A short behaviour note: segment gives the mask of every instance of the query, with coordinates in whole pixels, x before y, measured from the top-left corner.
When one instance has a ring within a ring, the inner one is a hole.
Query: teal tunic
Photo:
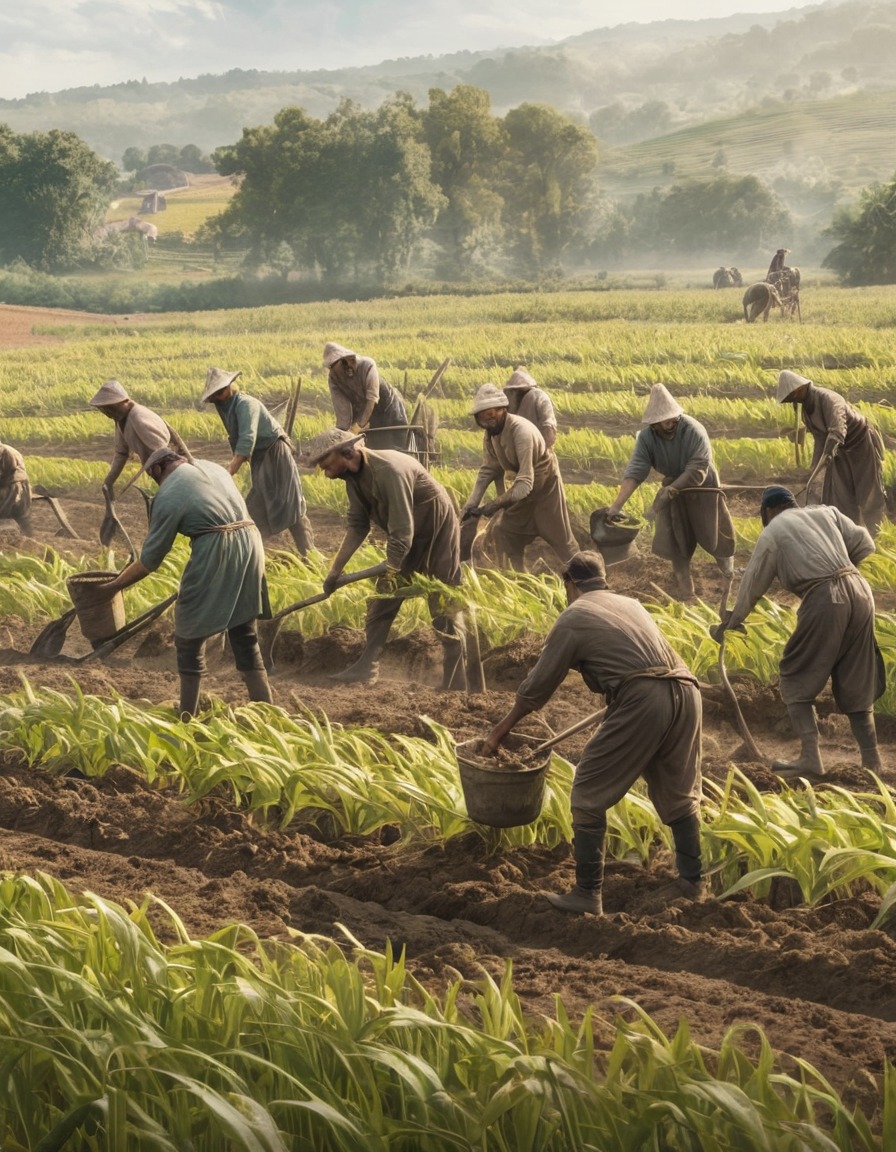
[[[156,570],[170,550],[178,533],[191,538],[191,555],[183,573],[176,603],[175,634],[185,639],[210,636],[268,613],[264,568],[264,552],[259,532],[254,525],[222,532],[214,527],[249,520],[246,504],[227,471],[219,465],[205,460],[179,466],[164,479],[152,504],[151,523],[139,559],[150,572]]]
[[[252,486],[246,498],[248,510],[264,537],[272,536],[299,523],[306,514],[306,506],[299,474],[290,443],[284,430],[259,400],[237,391],[229,399],[215,405],[226,429],[232,452],[249,458]]]

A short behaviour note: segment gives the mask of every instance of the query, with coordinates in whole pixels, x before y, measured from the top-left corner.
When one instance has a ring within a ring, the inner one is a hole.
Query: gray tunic
[[[27,476],[23,458],[19,452],[8,445],[0,444],[0,519],[22,520],[28,517],[32,502],[31,486]]]
[[[813,702],[830,677],[837,706],[844,712],[867,711],[883,690],[874,631],[874,601],[869,585],[854,566],[875,550],[870,534],[832,506],[816,506],[808,508],[788,509],[775,516],[763,530],[743,576],[729,626],[740,626],[775,578],[787,590],[801,597],[796,629],[786,644],[780,667],[781,694],[785,704]]]
[[[551,399],[543,389],[536,387],[525,389],[516,387],[504,389],[509,402],[509,412],[527,419],[536,426],[543,437],[548,448],[552,448],[556,439],[557,427],[557,419]]]
[[[149,531],[139,559],[150,572],[156,570],[170,550],[178,533],[191,538],[191,555],[183,573],[176,603],[175,634],[185,639],[209,636],[254,619],[269,612],[264,577],[264,553],[259,532],[249,520],[247,506],[226,469],[209,461],[180,465],[164,479],[153,502]],[[247,520],[247,526],[222,532],[214,528]]]
[[[259,400],[237,391],[228,399],[215,405],[226,430],[233,453],[249,458],[252,486],[246,498],[249,513],[264,537],[272,536],[297,524],[307,512],[299,472],[287,437],[283,428]]]
[[[836,449],[836,454],[826,467],[822,492],[822,503],[833,505],[855,522],[865,526],[875,536],[886,511],[886,500],[882,471],[884,448],[880,433],[864,417],[836,392],[818,387],[810,382],[802,407],[803,422],[814,438],[812,468],[816,466],[826,450]]]
[[[124,465],[133,452],[143,465],[151,454],[158,449],[171,447],[178,451],[182,446],[182,442],[163,418],[145,406],[134,403],[122,419],[115,421],[115,460]]]
[[[534,708],[542,707],[572,669],[579,670],[588,688],[607,697],[609,710],[598,731],[591,737],[576,768],[571,797],[574,823],[588,824],[622,798],[640,775],[646,780],[651,801],[665,824],[698,812],[701,798],[700,760],[703,705],[695,679],[642,605],[633,599],[607,591],[586,592],[561,613],[546,640],[539,660],[518,689],[517,696]]]
[[[663,476],[663,486],[675,489],[706,488],[706,492],[684,492],[668,501],[657,510],[652,550],[655,554],[674,561],[689,561],[698,545],[717,559],[733,556],[735,548],[734,525],[723,494],[717,490],[720,482],[713,461],[711,443],[704,427],[692,417],[681,415],[672,439],[664,439],[649,426],[639,431],[633,453],[622,477],[642,483],[653,468]]]
[[[409,433],[401,429],[391,432],[376,432],[377,428],[408,424],[407,412],[402,398],[388,383],[380,378],[376,363],[370,357],[358,357],[354,369],[349,369],[344,360],[337,361],[329,370],[328,382],[338,429],[348,430],[353,423],[369,428],[366,441],[368,448],[404,450],[409,447]]]
[[[495,542],[514,555],[530,541],[540,537],[552,547],[562,561],[568,560],[579,549],[571,528],[559,466],[553,452],[549,450],[537,428],[525,418],[508,414],[502,431],[497,436],[483,435],[483,463],[478,472],[469,504],[477,507],[490,483],[502,481],[506,472],[515,474],[510,489],[498,498],[502,505],[499,522],[495,530]]]

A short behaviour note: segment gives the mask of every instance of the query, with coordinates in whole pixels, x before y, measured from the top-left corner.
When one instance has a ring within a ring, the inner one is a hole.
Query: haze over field
[[[29,0],[28,4],[4,5],[0,13],[0,99],[22,98],[29,93],[136,80],[163,81],[238,68],[267,70],[332,69],[372,64],[398,58],[551,43],[598,28],[623,23],[717,18],[744,11],[755,13],[806,11],[819,5],[795,5],[782,0],[610,0],[596,6],[591,0],[563,0],[547,5],[540,0],[518,0],[512,6],[501,0],[154,0]]]

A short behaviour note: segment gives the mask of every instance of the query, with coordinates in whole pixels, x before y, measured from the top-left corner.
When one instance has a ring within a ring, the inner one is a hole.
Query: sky
[[[400,57],[551,43],[586,31],[632,21],[646,23],[662,19],[700,19],[742,12],[782,12],[811,5],[792,0],[445,0],[0,0],[0,98],[21,98],[29,93],[134,80],[166,81],[235,69],[308,70],[370,64]]]

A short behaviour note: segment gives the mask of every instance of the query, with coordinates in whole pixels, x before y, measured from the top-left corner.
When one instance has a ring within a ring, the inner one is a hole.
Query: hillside
[[[344,97],[372,107],[393,91],[404,90],[425,103],[429,88],[471,83],[489,90],[498,114],[527,100],[549,103],[589,121],[602,141],[615,146],[747,112],[767,99],[790,101],[827,100],[859,91],[878,92],[896,86],[896,4],[893,0],[850,0],[846,3],[799,8],[783,14],[748,14],[698,21],[669,20],[599,29],[552,46],[385,61],[376,66],[300,72],[233,71],[163,84],[140,81],[32,94],[22,100],[0,100],[0,120],[20,132],[57,127],[75,131],[103,155],[117,161],[126,147],[168,142],[180,147],[191,142],[206,151],[238,139],[244,126],[267,123],[283,105],[300,105],[316,117],[328,115]]]
[[[625,200],[676,180],[707,175],[719,167],[733,174],[754,173],[777,190],[800,216],[829,213],[830,204],[872,182],[890,180],[896,168],[896,148],[893,141],[893,125],[896,120],[896,88],[880,92],[858,92],[833,99],[785,104],[773,101],[735,117],[709,122],[603,153],[599,177],[606,193]]]

